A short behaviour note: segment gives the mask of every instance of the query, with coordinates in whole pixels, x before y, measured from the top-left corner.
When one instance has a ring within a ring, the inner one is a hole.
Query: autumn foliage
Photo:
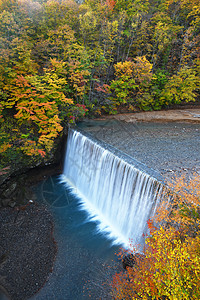
[[[2,167],[8,167],[4,162],[11,160],[21,154],[30,157],[45,157],[49,155],[56,139],[62,134],[64,128],[70,123],[74,123],[86,116],[97,116],[103,113],[113,114],[118,112],[120,108],[125,108],[131,111],[140,110],[157,110],[179,104],[196,101],[199,96],[200,69],[199,0],[174,1],[166,0],[157,1],[137,0],[91,0],[81,1],[67,0],[63,1],[55,0],[0,0],[0,135],[0,147]]]
[[[200,178],[196,174],[189,182],[184,177],[178,178],[171,188],[173,188],[173,200],[169,203],[163,203],[154,220],[148,221],[148,226],[150,230],[150,234],[147,238],[144,248],[144,258],[138,261],[137,265],[133,268],[128,267],[126,272],[114,275],[112,286],[115,299],[172,299],[200,299],[200,286],[199,282],[200,270],[200,213],[199,209],[200,201]],[[153,222],[159,224],[163,224],[156,228],[153,224]]]

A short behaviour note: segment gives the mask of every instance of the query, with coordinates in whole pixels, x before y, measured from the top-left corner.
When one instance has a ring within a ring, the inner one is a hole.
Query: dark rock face
[[[63,134],[56,142],[52,151],[49,153],[45,159],[41,158],[36,161],[30,158],[29,162],[25,156],[23,161],[15,161],[11,162],[11,166],[6,172],[6,174],[0,174],[0,207],[14,207],[18,205],[27,203],[32,197],[29,186],[34,184],[39,181],[44,179],[46,176],[59,174],[62,172],[62,168],[65,152],[65,146],[67,139],[67,134]]]
[[[53,175],[61,174],[62,170],[62,166],[61,163],[57,163],[59,164],[55,164],[43,167],[39,167],[32,169],[31,169],[27,172],[18,176],[15,176],[11,178],[5,182],[1,185],[0,186],[0,208],[3,207],[13,207],[26,204],[27,203],[34,198],[31,187],[47,177]]]
[[[126,271],[127,267],[133,268],[138,265],[140,261],[144,259],[144,255],[143,255],[139,253],[134,253],[136,254],[129,254],[125,256],[122,260],[122,264],[124,269],[125,269]]]
[[[25,173],[31,169],[33,169],[37,167],[43,167],[51,165],[57,164],[63,160],[64,158],[64,154],[67,137],[67,128],[54,142],[53,149],[52,147],[51,151],[47,152],[45,157],[39,156],[33,157],[35,156],[29,156],[20,154],[19,156],[16,152],[16,154],[15,158],[8,161],[7,160],[7,165],[3,166],[3,169],[0,170],[0,187],[7,179],[8,181],[11,177],[18,176]]]

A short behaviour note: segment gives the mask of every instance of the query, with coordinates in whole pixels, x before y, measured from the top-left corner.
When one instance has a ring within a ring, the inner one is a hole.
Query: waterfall
[[[155,212],[156,208],[160,201],[164,189],[162,184],[156,179],[145,172],[136,168],[136,167],[118,156],[109,149],[107,149],[98,142],[76,130],[70,129],[68,137],[67,148],[62,181],[66,183],[78,197],[80,199],[81,207],[87,211],[91,219],[97,221],[99,231],[104,232],[112,239],[113,243],[121,243],[127,248],[130,242],[130,239],[133,244],[141,244],[143,239],[143,234],[147,233],[147,221]]]

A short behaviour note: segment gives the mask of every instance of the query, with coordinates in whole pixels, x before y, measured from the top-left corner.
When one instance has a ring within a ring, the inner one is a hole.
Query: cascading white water
[[[141,244],[143,239],[143,234],[147,232],[147,221],[154,213],[163,193],[163,185],[149,175],[139,170],[89,138],[77,131],[73,130],[69,130],[66,155],[64,168],[64,172],[62,176],[62,181],[72,188],[72,191],[77,194],[81,202],[83,208],[87,210],[91,218],[98,221],[98,227],[100,231],[107,233],[114,243],[122,243],[126,248],[130,243],[130,239],[133,244]]]

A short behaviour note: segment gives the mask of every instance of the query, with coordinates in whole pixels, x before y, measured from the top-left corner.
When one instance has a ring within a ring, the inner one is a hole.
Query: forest
[[[0,137],[1,173],[6,171],[9,162],[21,156],[29,158],[42,158],[48,156],[56,139],[67,125],[81,119],[85,116],[91,117],[103,114],[115,114],[123,108],[131,112],[139,110],[158,110],[182,103],[198,101],[199,93],[199,78],[200,74],[199,51],[200,31],[199,0],[104,0],[88,0],[84,1],[62,0],[0,0],[0,116],[1,128]]]

